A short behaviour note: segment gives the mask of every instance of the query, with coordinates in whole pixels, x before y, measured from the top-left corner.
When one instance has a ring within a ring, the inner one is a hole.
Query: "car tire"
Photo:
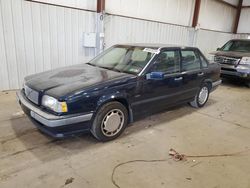
[[[125,106],[118,102],[111,102],[104,104],[97,112],[94,119],[93,124],[91,128],[91,132],[95,138],[99,140],[100,141],[104,142],[112,140],[120,136],[126,127],[128,123],[128,112]]]
[[[194,100],[189,103],[192,107],[196,108],[200,108],[204,106],[206,103],[209,97],[210,89],[209,90],[209,85],[205,83],[204,82],[200,88],[195,97]]]
[[[250,82],[247,82],[246,84],[249,89],[250,87]]]

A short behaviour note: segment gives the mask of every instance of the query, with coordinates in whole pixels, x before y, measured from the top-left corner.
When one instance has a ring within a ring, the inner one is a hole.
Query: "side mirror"
[[[153,72],[146,74],[146,79],[149,80],[163,80],[164,78],[164,73],[162,72]]]
[[[221,49],[222,48],[217,48],[217,51],[220,51]]]

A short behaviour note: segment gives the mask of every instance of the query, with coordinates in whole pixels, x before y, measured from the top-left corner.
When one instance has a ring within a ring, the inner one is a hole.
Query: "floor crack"
[[[240,127],[246,129],[250,129],[250,127],[249,127],[242,125],[239,123],[234,122],[230,121],[217,117],[213,116],[209,114],[206,114],[201,112],[195,111],[198,113],[206,116],[209,117],[219,120],[223,121],[227,123],[232,124],[238,127]]]

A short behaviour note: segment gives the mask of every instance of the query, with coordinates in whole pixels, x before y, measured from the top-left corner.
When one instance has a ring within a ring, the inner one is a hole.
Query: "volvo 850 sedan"
[[[189,103],[194,107],[198,108],[204,106],[208,99],[210,93],[221,83],[220,76],[220,68],[219,64],[207,61],[207,60],[198,48],[190,47],[182,47],[166,45],[146,44],[131,44],[127,45],[116,45],[108,49],[86,64],[81,64],[49,71],[25,77],[23,88],[17,92],[17,98],[23,110],[35,125],[42,131],[54,137],[59,138],[89,131],[100,141],[108,141],[116,138],[123,132],[127,125],[138,118],[151,112],[163,110],[167,107],[173,106],[182,103]]]

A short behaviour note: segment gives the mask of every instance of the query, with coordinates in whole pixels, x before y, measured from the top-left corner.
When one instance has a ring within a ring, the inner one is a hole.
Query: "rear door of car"
[[[183,96],[184,98],[189,99],[193,98],[199,90],[200,86],[206,75],[205,74],[205,69],[202,67],[201,58],[198,50],[193,48],[186,48],[181,50],[181,71],[183,79],[183,88],[185,96]]]

